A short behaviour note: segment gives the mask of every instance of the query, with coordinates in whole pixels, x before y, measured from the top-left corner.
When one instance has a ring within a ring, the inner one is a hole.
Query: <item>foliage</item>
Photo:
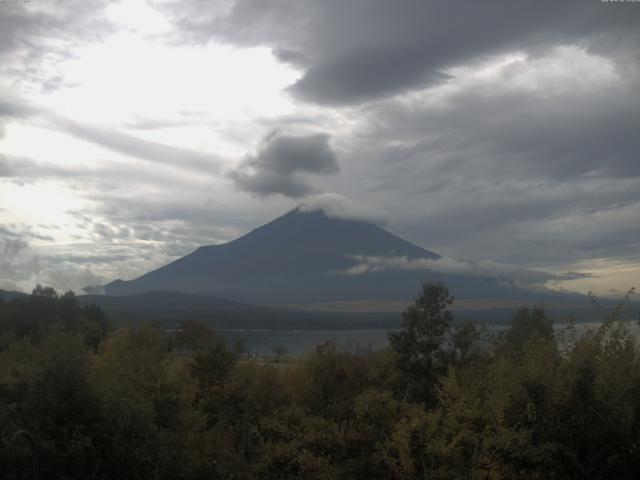
[[[506,332],[505,339],[506,343],[516,348],[521,348],[530,337],[535,335],[547,339],[551,339],[553,335],[553,328],[551,320],[547,318],[545,311],[542,306],[536,306],[532,308],[526,307],[522,307],[517,310],[512,320],[510,327]]]
[[[624,308],[616,308],[599,327],[580,332],[573,321],[558,335],[542,307],[519,309],[507,331],[493,339],[472,325],[454,325],[449,310],[452,300],[445,286],[425,284],[415,303],[403,313],[403,329],[390,335],[390,348],[380,352],[341,347],[328,341],[303,358],[283,357],[279,361],[241,357],[242,349],[232,352],[217,333],[195,322],[186,322],[173,337],[149,325],[108,331],[101,311],[78,307],[74,296],[39,287],[28,299],[0,303],[0,440],[5,444],[16,430],[27,429],[37,441],[43,479],[416,479],[584,479],[634,479],[640,471],[640,348]],[[27,463],[10,458],[9,449],[0,444],[0,468]]]
[[[413,305],[409,306],[402,314],[402,329],[398,332],[389,333],[390,346],[396,355],[396,365],[402,376],[402,384],[405,394],[405,398],[425,403],[430,406],[435,402],[435,394],[439,377],[446,372],[445,350],[442,348],[453,317],[448,308],[454,301],[448,290],[444,284],[424,283],[420,294],[416,299]]]
[[[0,302],[0,352],[15,338],[28,338],[36,344],[52,328],[56,326],[80,334],[87,346],[96,349],[100,341],[105,337],[108,327],[106,317],[100,309],[94,306],[80,306],[77,302],[75,294],[70,291],[60,295],[51,287],[43,287],[38,284],[30,296],[25,299],[15,299],[8,302]]]

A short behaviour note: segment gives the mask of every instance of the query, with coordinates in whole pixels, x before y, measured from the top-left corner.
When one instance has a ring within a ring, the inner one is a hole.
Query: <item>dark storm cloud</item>
[[[472,186],[463,179],[451,179],[444,190],[436,193],[403,197],[402,205],[392,207],[402,216],[400,209],[424,200],[427,207],[420,211],[412,210],[413,215],[403,221],[407,226],[403,234],[429,248],[445,252],[462,252],[475,258],[491,258],[502,262],[519,264],[566,263],[587,258],[624,257],[637,252],[640,247],[640,180],[597,179],[587,182],[577,179],[571,182],[527,182],[508,177],[475,179]]]
[[[639,38],[637,23],[640,13],[633,5],[619,6],[597,1],[558,1],[515,2],[511,0],[476,2],[405,0],[394,2],[383,0],[329,0],[323,1],[235,0],[230,7],[215,9],[207,2],[162,2],[158,7],[168,9],[185,39],[205,42],[214,37],[240,45],[266,45],[272,47],[276,57],[305,68],[303,76],[290,90],[300,98],[324,104],[348,104],[359,103],[439,82],[447,78],[443,71],[451,66],[477,57],[514,49],[525,49],[533,53],[557,44],[580,43],[593,50],[613,52],[629,60],[625,54]]]
[[[407,100],[389,99],[359,110],[365,124],[350,141],[349,151],[344,153],[343,182],[336,188],[349,188],[349,179],[359,178],[360,198],[376,203],[390,214],[396,232],[419,244],[440,253],[532,265],[568,263],[583,259],[608,257],[627,258],[640,247],[640,187],[639,138],[635,131],[640,123],[640,101],[634,93],[640,88],[638,77],[609,70],[609,60],[575,48],[548,51],[544,56],[526,58],[493,73],[488,81],[462,75],[446,86],[429,88]]]
[[[299,81],[288,90],[301,98],[323,104],[344,104],[357,103],[388,94],[396,93],[409,89],[443,81],[449,78],[446,74],[427,68],[414,60],[414,49],[419,47],[384,47],[361,51],[325,63],[313,65]]]
[[[279,193],[290,197],[299,197],[311,192],[312,188],[302,174],[326,175],[339,172],[339,168],[336,160],[336,156],[329,143],[329,136],[324,134],[316,134],[305,136],[289,136],[274,132],[265,139],[256,154],[247,157],[238,170],[234,171],[230,175],[235,184],[239,189],[263,196],[275,193]]]
[[[567,93],[549,96],[526,92],[492,93],[477,91],[466,91],[448,99],[449,109],[435,111],[416,105],[399,106],[395,104],[376,113],[391,127],[386,134],[391,138],[395,134],[401,137],[423,137],[436,134],[447,134],[432,141],[422,141],[397,154],[415,155],[430,150],[441,155],[449,161],[441,162],[440,174],[459,170],[461,160],[471,169],[479,153],[494,159],[497,174],[542,175],[554,178],[567,178],[598,170],[601,174],[624,177],[640,175],[640,164],[635,153],[640,151],[640,138],[635,132],[640,122],[640,97],[633,94],[637,87],[637,81],[606,89],[579,94]],[[488,168],[485,162],[481,168]]]
[[[311,61],[305,54],[297,50],[284,48],[275,48],[272,52],[275,57],[280,61],[284,63],[288,63],[292,65],[297,66],[304,67],[309,65]]]

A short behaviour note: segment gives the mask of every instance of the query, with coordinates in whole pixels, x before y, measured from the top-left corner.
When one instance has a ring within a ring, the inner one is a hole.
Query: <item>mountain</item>
[[[425,280],[444,281],[459,299],[491,301],[494,307],[502,302],[509,306],[521,301],[538,301],[544,299],[566,300],[569,296],[546,290],[533,291],[522,288],[502,278],[486,275],[438,272],[419,268],[397,268],[377,267],[359,270],[358,265],[365,259],[399,259],[411,266],[412,262],[439,261],[440,255],[410,243],[371,223],[329,216],[323,210],[303,211],[298,208],[226,244],[201,247],[182,258],[130,281],[117,280],[104,286],[105,294],[117,296],[138,294],[155,291],[168,291],[213,296],[255,304],[304,306],[329,302],[407,300],[413,299]]]
[[[24,298],[28,296],[28,295],[20,292],[3,290],[4,289],[0,289],[0,299],[4,300],[5,301],[10,301],[16,299]]]

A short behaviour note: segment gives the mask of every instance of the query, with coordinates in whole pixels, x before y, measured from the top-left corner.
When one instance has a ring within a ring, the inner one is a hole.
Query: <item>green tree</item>
[[[51,287],[44,287],[40,284],[37,284],[35,288],[32,291],[32,297],[54,298],[58,298],[58,295],[55,289]]]
[[[223,339],[217,335],[213,335],[200,340],[195,348],[190,366],[192,375],[198,383],[203,393],[212,388],[219,387],[224,383],[231,371],[236,360],[235,355],[227,348]]]
[[[188,406],[188,371],[180,359],[171,354],[169,339],[161,332],[148,325],[135,329],[124,328],[112,333],[102,345],[93,362],[94,385],[101,401],[101,407],[105,420],[100,433],[105,478],[127,478],[136,479],[159,478],[184,478],[182,472],[186,470],[183,439],[184,425],[184,411]]]
[[[509,328],[505,333],[505,340],[507,344],[516,348],[521,348],[524,344],[531,336],[536,335],[544,339],[549,340],[553,339],[553,324],[551,320],[547,318],[546,314],[542,306],[535,306],[532,308],[526,307],[522,307],[517,310],[513,317]]]
[[[99,451],[95,441],[101,420],[98,397],[92,389],[89,368],[90,355],[83,341],[82,335],[76,332],[67,332],[58,327],[52,329],[33,350],[34,376],[30,379],[25,397],[21,403],[22,425],[34,435],[40,452],[42,478],[91,478],[96,475],[100,468],[98,463]]]
[[[198,346],[207,342],[213,339],[215,339],[216,335],[214,331],[205,325],[199,322],[190,320],[183,321],[175,333],[174,341],[176,347],[188,349],[193,352]]]
[[[446,353],[442,346],[453,318],[449,308],[454,300],[446,286],[440,283],[424,283],[421,292],[416,299],[413,305],[409,306],[402,314],[402,329],[397,332],[391,332],[388,336],[391,347],[395,353],[397,367],[401,373],[404,393],[405,398],[424,403],[429,406],[433,406],[436,400],[436,391],[439,376],[446,372]]]

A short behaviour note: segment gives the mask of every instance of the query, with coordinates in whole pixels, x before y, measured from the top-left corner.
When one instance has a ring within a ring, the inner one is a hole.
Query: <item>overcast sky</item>
[[[126,1],[32,0],[25,2],[0,2],[0,288],[30,290],[36,281],[73,290],[119,278],[130,279],[204,245],[227,242],[302,203],[342,194],[355,210],[376,212],[388,230],[447,257],[476,261],[489,260],[561,274],[550,287],[617,295],[640,281],[640,2],[567,1],[287,0],[130,0]]]

